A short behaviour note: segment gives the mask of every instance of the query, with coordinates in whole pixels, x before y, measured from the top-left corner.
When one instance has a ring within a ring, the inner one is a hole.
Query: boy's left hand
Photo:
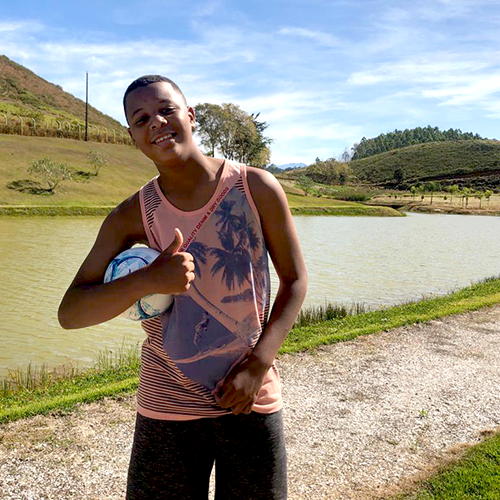
[[[252,354],[232,369],[224,380],[221,386],[216,389],[215,396],[217,403],[224,408],[231,408],[232,413],[237,415],[241,413],[246,414],[250,413],[260,390],[269,367],[261,362],[258,358]]]

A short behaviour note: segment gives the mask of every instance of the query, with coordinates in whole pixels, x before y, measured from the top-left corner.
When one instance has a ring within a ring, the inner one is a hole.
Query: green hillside
[[[138,150],[127,145],[91,143],[77,140],[41,137],[30,137],[0,134],[0,215],[65,215],[86,214],[103,215],[109,212],[109,208],[114,206],[133,193],[158,173],[154,164]],[[372,207],[360,204],[324,198],[296,195],[300,190],[290,185],[284,185],[293,214],[387,216],[401,216],[399,212],[386,207]],[[48,156],[56,163],[66,163],[77,180],[68,180],[58,187],[55,194],[32,194],[7,187],[16,181],[36,180],[28,173],[28,169],[33,161]],[[103,167],[97,176],[86,176],[81,174],[93,172],[87,156],[91,150],[102,152],[110,162]]]
[[[50,83],[26,68],[16,63],[5,56],[0,55],[0,132],[7,133],[20,133],[21,127],[24,135],[53,135],[44,133],[44,129],[50,128],[59,132],[58,136],[65,136],[72,132],[81,132],[85,116],[85,102],[64,91],[60,86]],[[116,120],[108,116],[89,105],[89,116],[90,132],[94,135],[98,135],[100,128],[103,141],[107,134],[110,141],[113,137],[113,130],[118,133],[121,140],[121,133],[126,134],[126,129]],[[108,132],[103,131],[104,127]]]
[[[482,140],[468,140],[466,141],[456,141],[425,143],[394,150],[358,160],[351,161],[349,165],[359,181],[385,187],[407,186],[421,182],[435,180],[440,181],[444,185],[456,183],[478,188],[487,186],[500,189],[500,141]]]
[[[0,138],[0,205],[75,205],[88,206],[115,205],[133,193],[157,173],[156,166],[138,150],[131,146],[99,143],[46,137],[28,137],[2,134]],[[8,189],[7,184],[13,181],[31,178],[27,171],[33,160],[48,156],[56,163],[66,163],[72,172],[85,171],[91,172],[92,168],[88,161],[88,154],[93,149],[105,154],[109,160],[109,164],[103,167],[98,176],[89,180],[65,181],[54,195],[35,195]]]

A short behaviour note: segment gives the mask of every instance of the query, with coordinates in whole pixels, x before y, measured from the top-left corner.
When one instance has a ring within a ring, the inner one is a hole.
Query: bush
[[[72,175],[67,165],[62,163],[56,165],[49,156],[44,158],[33,161],[27,172],[41,179],[41,181],[46,183],[48,193],[55,193],[56,187],[60,185],[63,181],[72,179]]]

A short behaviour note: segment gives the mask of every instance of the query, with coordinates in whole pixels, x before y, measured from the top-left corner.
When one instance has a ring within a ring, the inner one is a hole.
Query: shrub
[[[60,185],[63,181],[72,179],[72,175],[67,165],[62,163],[56,165],[49,156],[44,158],[33,161],[27,172],[39,178],[40,178],[42,182],[46,183],[47,187],[47,191],[51,194],[55,192],[56,187]]]

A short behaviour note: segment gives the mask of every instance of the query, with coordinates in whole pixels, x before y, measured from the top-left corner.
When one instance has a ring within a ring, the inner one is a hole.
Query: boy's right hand
[[[186,292],[189,288],[191,283],[195,278],[195,268],[193,256],[187,252],[178,252],[183,243],[183,236],[180,230],[176,227],[173,241],[150,265],[144,268],[144,272],[147,277],[148,287],[151,286],[151,293],[177,294]]]

